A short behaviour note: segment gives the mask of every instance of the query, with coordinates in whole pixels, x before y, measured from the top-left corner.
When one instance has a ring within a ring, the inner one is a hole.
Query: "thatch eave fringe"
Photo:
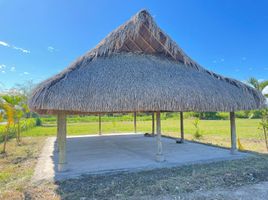
[[[118,112],[147,111],[227,111],[258,109],[264,107],[264,98],[259,92],[247,85],[233,79],[222,78],[220,79],[207,73],[186,67],[182,64],[164,57],[133,53],[114,53],[109,56],[97,58],[86,64],[72,70],[65,70],[65,74],[61,74],[50,79],[42,83],[34,92],[29,104],[32,110],[42,113],[55,113],[64,110],[69,113],[101,113]]]

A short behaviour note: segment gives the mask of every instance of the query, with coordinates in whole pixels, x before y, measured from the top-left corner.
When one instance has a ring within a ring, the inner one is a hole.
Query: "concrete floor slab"
[[[55,138],[48,138],[38,161],[33,179],[33,181],[52,180],[58,180],[76,177],[83,174],[94,174],[121,171],[133,171],[142,170],[165,167],[170,167],[196,163],[211,162],[223,160],[238,159],[247,156],[248,154],[239,152],[235,155],[231,155],[229,150],[190,142],[186,142],[182,144],[178,144],[172,139],[162,137],[163,151],[165,158],[165,162],[160,163],[155,161],[155,156],[157,148],[156,143],[156,138],[152,137],[144,137],[143,134],[112,134],[108,135],[96,136],[98,135],[67,137],[67,171],[58,173],[57,168],[58,153],[55,149]]]

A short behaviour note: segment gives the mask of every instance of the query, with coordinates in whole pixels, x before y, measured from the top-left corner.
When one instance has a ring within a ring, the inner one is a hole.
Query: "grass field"
[[[200,142],[209,143],[222,146],[229,147],[230,145],[230,124],[229,120],[200,120],[200,129],[202,136],[199,140]],[[258,129],[259,123],[259,119],[236,119],[237,129],[237,135],[240,139],[242,145],[245,149],[255,151],[262,152],[266,152],[264,143],[262,140],[261,130]],[[68,123],[67,131],[69,135],[75,135],[98,134],[98,122],[78,122],[76,123]],[[102,122],[102,134],[118,132],[116,133],[127,132],[133,132],[133,122],[129,121],[114,121],[110,122]],[[56,123],[49,123],[39,127],[35,127],[23,133],[23,136],[56,136]],[[161,120],[162,133],[169,136],[178,137],[180,128],[179,124],[179,120],[171,119]],[[195,140],[195,138],[193,137],[195,130],[193,123],[194,119],[185,119],[184,123],[185,125],[185,138],[191,140]],[[145,133],[146,132],[151,132],[151,121],[137,121],[137,131]]]
[[[22,145],[17,145],[16,141],[17,140],[13,139],[8,142],[7,149],[7,154],[0,154],[0,199],[24,199],[23,191],[25,190],[30,183],[31,178],[33,174],[35,165],[37,161],[38,156],[41,149],[45,140],[43,137],[28,137],[23,139]],[[2,150],[2,145],[0,142],[0,147]]]
[[[267,167],[268,159],[267,155],[257,155],[244,160],[230,161],[215,163],[168,169],[154,170],[135,173],[120,173],[116,175],[85,176],[79,179],[71,179],[66,181],[51,183],[43,183],[40,185],[34,185],[30,182],[33,173],[37,158],[45,140],[45,136],[56,136],[56,126],[53,122],[39,127],[35,127],[22,133],[22,144],[18,146],[15,139],[9,140],[7,147],[7,154],[0,155],[0,199],[104,199],[109,196],[115,199],[134,199],[137,197],[145,197],[142,199],[164,199],[168,195],[180,196],[184,199],[188,199],[189,195],[194,191],[208,191],[215,188],[230,188],[234,189],[243,185],[247,186],[267,180]],[[228,147],[230,143],[229,124],[229,120],[201,120],[200,125],[202,137],[199,141]],[[258,126],[259,120],[253,119],[237,119],[237,132],[245,149],[262,152],[265,152],[264,142],[261,141]],[[98,122],[79,123],[68,123],[68,135],[95,134],[98,132]],[[123,121],[113,122],[102,122],[103,133],[120,132],[133,132],[133,122],[129,121]],[[179,120],[169,119],[162,121],[162,130],[165,135],[178,136],[179,130]],[[195,131],[193,124],[193,120],[186,118],[185,123],[186,139],[194,140],[193,135]],[[139,132],[151,132],[151,121],[138,121],[137,123]],[[3,144],[0,144],[1,149]]]

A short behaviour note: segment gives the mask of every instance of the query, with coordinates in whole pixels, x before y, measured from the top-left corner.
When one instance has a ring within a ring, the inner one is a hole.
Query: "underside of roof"
[[[227,78],[205,69],[198,64],[186,55],[171,38],[158,27],[151,16],[147,11],[143,10],[134,16],[127,22],[111,33],[93,49],[81,57],[65,70],[59,74],[41,83],[34,91],[29,103],[30,108],[35,111],[41,113],[56,113],[60,111],[71,113],[127,112],[138,111],[228,111],[258,109],[264,107],[264,98],[261,93],[251,87],[233,79]]]

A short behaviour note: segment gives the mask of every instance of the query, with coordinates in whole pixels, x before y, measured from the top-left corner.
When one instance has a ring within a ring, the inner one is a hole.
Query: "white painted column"
[[[181,139],[182,144],[184,141],[184,123],[183,119],[184,121],[183,116],[183,112],[180,112],[180,125]]]
[[[102,135],[101,126],[101,114],[99,114],[99,135]]]
[[[134,132],[136,133],[137,132],[136,121],[136,112],[134,112]]]
[[[155,114],[156,113],[152,112],[152,134],[154,137],[155,133],[155,116],[154,118]]]
[[[231,134],[231,154],[235,154],[237,152],[236,135],[236,129],[235,118],[235,114],[234,112],[230,112],[230,118]]]
[[[67,165],[66,158],[66,114],[64,113],[59,113],[58,116],[58,140],[59,154],[58,167],[58,171],[65,171],[66,169],[66,163]]]
[[[163,162],[164,160],[164,158],[162,150],[161,134],[161,120],[160,111],[156,112],[157,130],[157,138],[156,136],[157,142],[157,148],[156,161],[159,162]]]
[[[58,143],[59,139],[59,120],[57,115],[57,135],[55,148],[56,152],[59,152],[59,147]]]

